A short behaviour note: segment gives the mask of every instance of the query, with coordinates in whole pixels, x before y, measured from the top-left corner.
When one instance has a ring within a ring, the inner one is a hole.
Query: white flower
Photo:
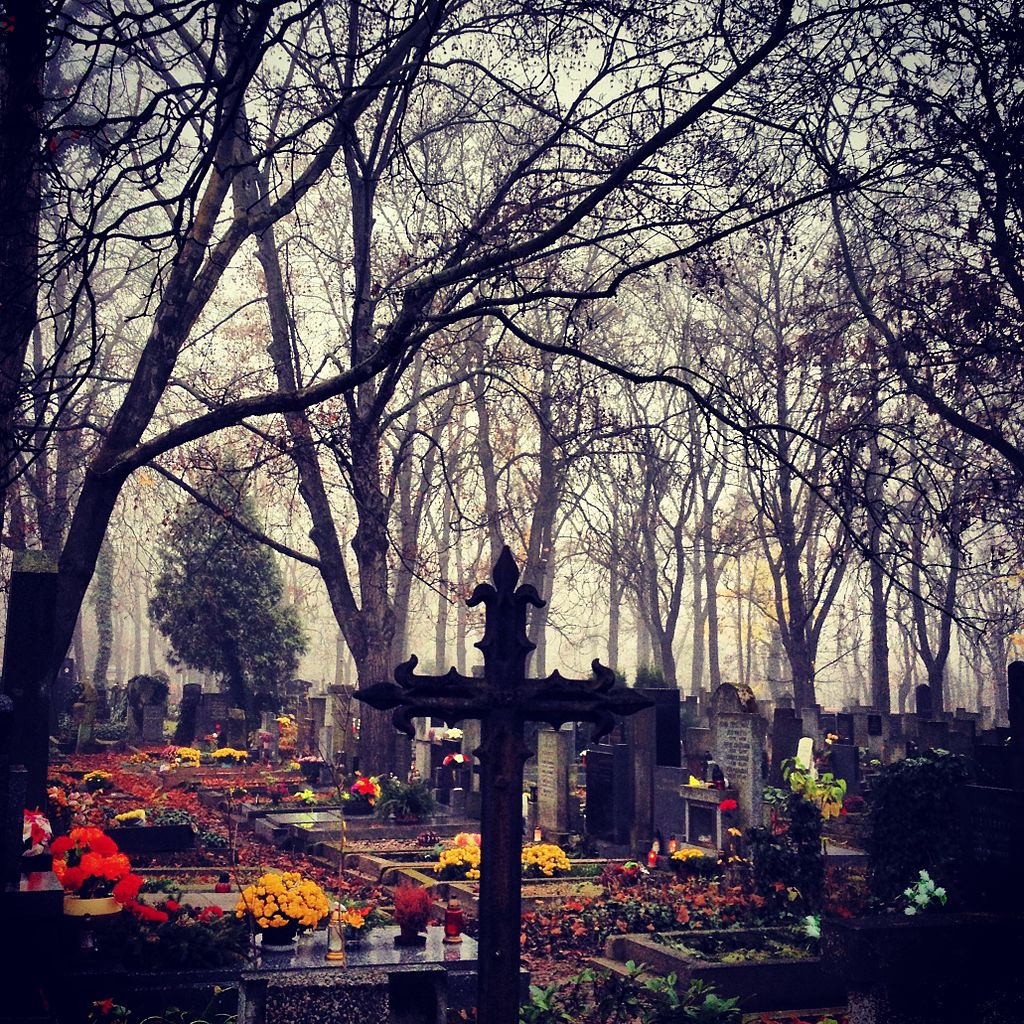
[[[907,906],[904,911],[905,915],[912,916],[916,914],[917,910],[911,906]]]

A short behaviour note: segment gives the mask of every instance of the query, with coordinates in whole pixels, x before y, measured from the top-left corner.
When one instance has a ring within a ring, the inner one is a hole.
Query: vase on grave
[[[79,917],[102,917],[119,913],[122,909],[122,905],[113,896],[85,898],[68,894],[64,895],[64,916]]]
[[[286,953],[294,951],[298,929],[297,922],[291,921],[281,926],[270,928],[261,929],[262,941],[262,948],[265,953]]]
[[[350,799],[343,804],[343,814],[347,816],[368,816],[374,814],[374,807],[368,800],[360,799]]]

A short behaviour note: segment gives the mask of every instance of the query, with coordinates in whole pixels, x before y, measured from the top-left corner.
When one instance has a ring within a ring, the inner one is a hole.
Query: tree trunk
[[[0,224],[0,420],[0,538],[3,532],[7,496],[16,454],[13,428],[17,413],[24,365],[32,333],[36,325],[39,280],[38,245],[41,181],[40,157],[44,150],[41,137],[43,108],[42,87],[48,35],[47,13],[50,8],[37,0],[7,0],[5,7],[5,58],[0,64],[0,188],[4,209]],[[66,649],[69,637],[65,634],[62,645]]]
[[[94,583],[94,607],[98,641],[97,651],[92,676],[92,686],[106,688],[113,643],[113,576],[114,564],[113,553],[109,542],[104,542],[97,561]]]

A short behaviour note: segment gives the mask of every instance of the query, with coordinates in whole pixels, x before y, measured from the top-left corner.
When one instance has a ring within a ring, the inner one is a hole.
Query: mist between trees
[[[507,541],[549,605],[530,622],[537,671],[579,667],[596,654],[625,669],[649,663],[684,690],[732,679],[807,703],[857,699],[899,708],[916,682],[929,681],[945,707],[989,705],[1021,615],[1020,482],[1021,173],[1019,4],[761,3],[472,3],[20,3],[0,14],[0,195],[0,381],[4,549],[45,548],[60,553],[54,666],[75,646],[90,672],[125,674],[162,663],[163,646],[146,620],[147,598],[175,505],[209,491],[210,476],[243,478],[258,512],[243,534],[275,548],[310,646],[300,672],[364,684],[384,677],[411,648],[465,668],[470,625],[461,601]],[[367,713],[364,741],[387,752],[388,717]]]

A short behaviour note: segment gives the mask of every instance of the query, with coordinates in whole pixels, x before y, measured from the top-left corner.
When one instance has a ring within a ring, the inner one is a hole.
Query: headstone
[[[246,750],[248,745],[246,715],[243,708],[229,708],[226,715],[225,745],[236,750]]]
[[[450,791],[449,798],[449,806],[450,814],[455,818],[463,818],[466,814],[466,791],[460,787],[455,787]]]
[[[91,751],[95,729],[97,710],[97,702],[95,696],[95,690],[87,690],[83,695],[81,701],[74,705],[76,712],[75,720],[77,727],[76,753],[87,753]]]
[[[682,752],[680,706],[680,691],[674,687],[652,687],[639,689],[645,696],[654,701],[654,763],[659,766],[680,767],[682,763],[681,756]]]
[[[474,751],[478,749],[481,741],[479,720],[466,720],[462,723],[463,735],[461,743],[462,753],[466,755],[474,769],[471,773],[470,782],[471,792],[479,793],[480,777],[475,765]]]
[[[557,833],[569,832],[568,794],[571,734],[544,727],[537,733],[537,770],[538,822],[542,830]]]
[[[814,738],[807,736],[803,736],[799,741],[797,749],[796,760],[799,766],[811,773],[812,777],[816,777],[816,772],[814,764]]]
[[[626,732],[631,761],[631,777],[633,793],[633,810],[629,841],[635,850],[648,849],[654,836],[654,781],[656,724],[655,709],[651,707],[634,715],[626,722]]]
[[[216,730],[223,739],[225,733],[229,704],[228,696],[223,693],[204,693],[201,708],[202,736],[212,735]]]
[[[143,707],[142,738],[143,743],[163,743],[165,738],[164,733],[164,728],[166,713],[166,704],[149,704]]]
[[[928,718],[932,715],[933,709],[933,704],[931,688],[928,684],[920,684],[915,689],[915,711],[918,716],[924,718]]]
[[[734,713],[725,712],[713,717],[712,725],[714,736],[713,757],[724,773],[727,787],[737,790],[738,816],[741,828],[761,824],[763,812],[762,798],[763,788],[762,766],[767,723],[759,714],[746,712]]]
[[[432,744],[427,740],[418,738],[413,740],[413,760],[416,766],[416,771],[420,778],[427,779],[432,779],[431,751]]]
[[[202,684],[193,682],[184,684],[174,736],[174,743],[179,746],[191,747],[194,742],[199,726],[199,718],[203,695]]]
[[[630,772],[630,752],[627,744],[604,745],[600,744],[588,749],[586,760],[586,826],[588,835],[611,842],[622,844],[629,842],[632,821],[632,792]]]
[[[15,552],[9,587],[2,676],[2,692],[12,699],[14,721],[10,741],[10,764],[22,764],[27,772],[25,800],[28,807],[45,807],[49,743],[49,657],[54,624],[57,572],[56,560],[49,552]]]
[[[820,720],[820,709],[817,707],[800,709],[799,716],[802,727],[802,735],[817,738],[821,737],[824,727]]]
[[[830,749],[829,764],[831,772],[835,778],[845,780],[847,784],[846,795],[860,795],[861,790],[858,749],[854,744],[834,743]]]
[[[785,784],[782,775],[782,764],[785,760],[795,757],[800,739],[803,734],[803,724],[792,708],[777,707],[774,712],[772,728],[770,786],[781,787]]]
[[[975,786],[958,787],[956,795],[957,820],[962,860],[960,876],[970,904],[976,909],[1020,911],[1024,904],[1024,880],[1020,871],[1022,852],[1024,848],[1024,791],[1002,788]]]
[[[310,725],[310,730],[308,743],[315,748],[319,748],[322,737],[322,731],[327,724],[328,718],[328,699],[323,696],[313,696],[308,699],[307,704],[309,709]],[[323,757],[330,759],[332,751],[323,750]]]
[[[260,737],[260,756],[265,760],[277,759],[279,755],[280,733],[280,726],[274,711],[264,710],[261,714]]]
[[[59,719],[61,715],[68,713],[75,698],[78,684],[74,658],[65,658],[52,685],[49,705],[50,725],[50,734],[56,736],[59,730]]]
[[[840,713],[836,715],[836,726],[835,733],[838,737],[838,742],[851,745],[854,741],[854,719],[852,714],[846,713]]]

